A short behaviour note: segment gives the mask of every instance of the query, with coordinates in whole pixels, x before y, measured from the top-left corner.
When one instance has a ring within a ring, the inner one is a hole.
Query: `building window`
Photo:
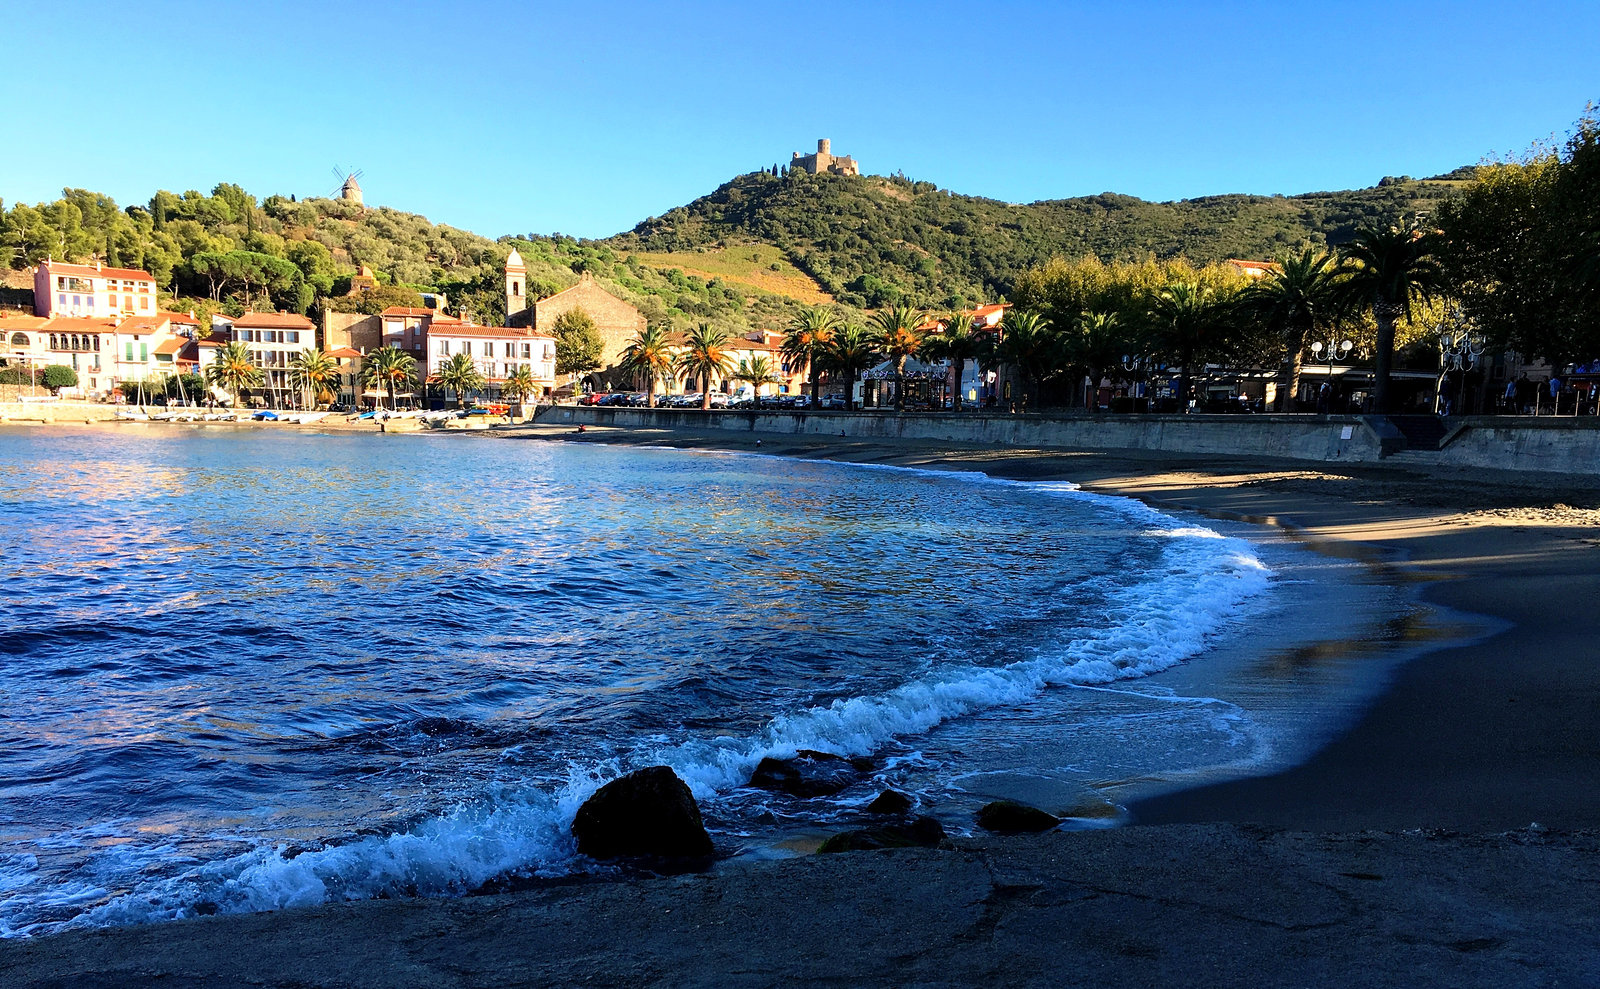
[[[150,306],[150,301],[148,297],[140,297],[140,310],[149,310]]]
[[[65,307],[67,304],[67,296],[64,294],[60,294],[58,297],[58,305]]]
[[[110,295],[108,298],[108,303],[111,308],[115,309],[117,305],[117,295]]]
[[[141,363],[148,363],[148,344],[140,343],[140,359]]]
[[[290,343],[297,344],[300,342],[300,335],[299,331],[290,331],[289,335],[290,337]]]
[[[72,298],[72,305],[75,307],[81,307],[81,297],[75,294]]]

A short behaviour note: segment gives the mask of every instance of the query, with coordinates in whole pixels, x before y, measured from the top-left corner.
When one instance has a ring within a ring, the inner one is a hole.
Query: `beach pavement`
[[[1530,831],[1488,836],[1436,832],[1318,835],[1236,825],[1173,825],[958,842],[958,848],[847,853],[724,867],[706,875],[557,884],[514,894],[449,900],[381,901],[62,935],[0,946],[0,981],[10,987],[461,987],[521,985],[688,986],[868,985],[1577,987],[1600,984],[1599,835]]]

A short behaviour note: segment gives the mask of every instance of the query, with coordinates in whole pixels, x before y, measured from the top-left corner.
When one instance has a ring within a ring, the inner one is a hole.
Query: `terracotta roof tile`
[[[256,328],[314,330],[314,324],[310,319],[296,314],[248,312],[231,321],[236,328]]]
[[[150,273],[135,269],[104,267],[97,268],[90,265],[81,265],[47,261],[41,263],[41,267],[47,268],[51,274],[66,274],[93,277],[113,278],[154,282],[154,278]]]

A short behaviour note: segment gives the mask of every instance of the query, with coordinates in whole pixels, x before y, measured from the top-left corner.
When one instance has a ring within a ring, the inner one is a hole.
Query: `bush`
[[[40,377],[40,383],[54,392],[58,392],[63,388],[77,387],[79,380],[77,373],[72,367],[63,365],[51,365],[44,368]]]

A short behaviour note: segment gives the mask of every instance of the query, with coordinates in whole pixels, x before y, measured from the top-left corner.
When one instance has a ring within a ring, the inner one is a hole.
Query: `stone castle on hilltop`
[[[800,169],[812,174],[825,173],[849,176],[858,176],[860,172],[858,163],[851,157],[845,156],[841,157],[832,155],[830,139],[818,139],[816,153],[803,156],[799,151],[794,152],[789,167],[793,169]]]

